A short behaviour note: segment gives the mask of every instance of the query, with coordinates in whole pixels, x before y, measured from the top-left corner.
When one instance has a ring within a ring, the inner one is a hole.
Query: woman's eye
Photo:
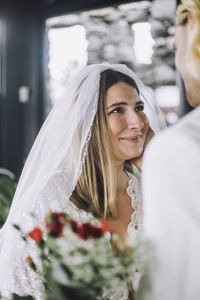
[[[116,113],[122,113],[122,108],[116,108],[110,112],[109,113],[109,114]]]
[[[140,105],[134,108],[135,112],[139,111],[143,111],[144,109],[144,105]]]

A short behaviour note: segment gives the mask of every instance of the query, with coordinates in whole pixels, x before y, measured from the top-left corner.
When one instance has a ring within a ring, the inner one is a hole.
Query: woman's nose
[[[135,129],[142,130],[144,127],[144,122],[140,115],[137,112],[133,111],[129,114],[128,121],[128,127],[131,129]]]

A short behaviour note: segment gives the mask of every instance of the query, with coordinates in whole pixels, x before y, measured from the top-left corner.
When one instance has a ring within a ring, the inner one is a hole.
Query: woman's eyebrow
[[[144,105],[144,103],[141,99],[139,102],[138,100],[135,104],[135,105],[139,105],[140,104]]]
[[[129,104],[126,102],[116,102],[112,104],[108,107],[106,108],[108,109],[116,106],[127,105]]]
[[[124,105],[128,105],[128,103],[126,102],[116,102],[112,104],[108,107],[106,108],[108,109],[112,108],[112,107]],[[143,106],[144,104],[145,103],[141,100],[137,101],[135,104],[135,106],[140,105],[142,104]]]

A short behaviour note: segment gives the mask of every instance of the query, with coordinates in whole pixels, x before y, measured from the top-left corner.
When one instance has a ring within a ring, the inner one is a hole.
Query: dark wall
[[[44,30],[44,25],[41,19],[31,14],[9,9],[5,7],[2,11],[1,19],[3,23],[3,28],[1,28],[1,70],[3,79],[0,99],[1,139],[0,166],[7,168],[13,172],[18,176],[21,171],[23,164],[32,143],[35,137],[41,122],[42,116],[42,82],[43,78],[42,73],[42,42]],[[18,94],[20,86],[27,86],[30,90],[30,96],[28,103],[20,103]]]

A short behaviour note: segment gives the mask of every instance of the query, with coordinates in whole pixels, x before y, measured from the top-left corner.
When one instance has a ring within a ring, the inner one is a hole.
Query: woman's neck
[[[127,188],[128,179],[129,179],[128,175],[124,172],[124,161],[123,163],[119,163],[115,165],[117,177],[117,190],[123,190]]]

